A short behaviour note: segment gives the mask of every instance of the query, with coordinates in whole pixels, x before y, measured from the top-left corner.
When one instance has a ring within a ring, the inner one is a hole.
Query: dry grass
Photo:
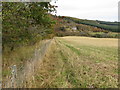
[[[99,46],[112,47],[118,47],[118,39],[110,38],[98,38],[86,37],[82,37],[72,36],[68,36],[66,37],[62,37],[62,38],[70,43],[74,43],[80,45],[86,45]]]
[[[61,38],[55,38],[55,40],[49,49],[42,63],[40,68],[35,74],[35,81],[32,86],[38,87],[41,88],[57,88],[73,88],[77,87],[82,88],[116,88],[118,87],[118,83],[117,78],[118,80],[118,74],[117,69],[118,71],[117,62],[117,39],[99,39],[83,37],[63,37]],[[112,45],[108,45],[112,42],[110,41],[113,41]],[[106,46],[106,42],[108,43]]]
[[[35,54],[35,52],[38,48],[42,46],[43,42],[39,42],[34,45],[30,46],[25,46],[18,48],[17,47],[14,51],[8,52],[9,51],[4,51],[2,55],[2,66],[3,64],[2,69],[2,73],[3,85],[8,81],[10,80],[11,76],[11,67],[14,65],[18,66],[17,67],[17,72],[18,72],[24,69],[26,63],[33,59]]]
[[[118,66],[117,68],[118,62],[118,50],[117,48],[118,44],[117,39],[101,39],[97,38],[79,37],[65,37],[57,39],[61,41],[61,43],[62,43],[72,50],[74,53],[75,51],[77,55],[78,53],[79,59],[79,60],[77,63],[80,63],[76,65],[78,66],[80,65],[79,69],[80,68],[83,66],[84,68],[81,69],[80,74],[82,71],[86,73],[85,76],[82,77],[82,81],[86,80],[88,82],[84,82],[86,83],[86,87],[117,87],[118,83],[117,81],[118,77]],[[88,85],[89,84],[91,85]]]
[[[80,37],[56,37],[52,42],[49,47],[43,59],[35,64],[35,70],[33,74],[33,75],[28,78],[27,83],[25,87],[34,88],[78,88],[76,87],[83,88],[117,88],[118,86],[118,80],[117,82],[118,76],[118,70],[117,63],[118,59],[117,46],[117,39],[100,39],[96,38]]]

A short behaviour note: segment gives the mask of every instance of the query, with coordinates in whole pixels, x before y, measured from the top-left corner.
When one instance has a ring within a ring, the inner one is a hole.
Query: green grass
[[[80,55],[80,51],[75,48],[71,46],[66,44],[66,46],[72,50],[74,52],[79,55]]]

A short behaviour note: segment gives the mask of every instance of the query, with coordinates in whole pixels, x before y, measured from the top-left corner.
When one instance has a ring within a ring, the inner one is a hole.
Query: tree
[[[17,47],[19,46],[26,45],[32,42],[35,42],[36,38],[40,39],[38,38],[43,34],[39,32],[42,32],[50,34],[50,32],[52,33],[53,32],[48,30],[53,27],[52,26],[55,22],[49,17],[51,16],[50,13],[55,11],[55,6],[52,5],[48,2],[33,2],[35,3],[30,2],[26,3],[18,2],[3,2],[2,5],[3,6],[2,11],[2,25],[3,29],[2,32],[3,38],[2,36],[3,42],[3,47],[7,46],[11,48],[11,49],[17,46]],[[30,27],[34,27],[33,31],[32,29],[31,31]]]

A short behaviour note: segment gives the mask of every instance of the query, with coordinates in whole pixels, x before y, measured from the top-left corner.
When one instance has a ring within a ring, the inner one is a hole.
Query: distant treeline
[[[78,19],[70,17],[63,16],[59,16],[57,17],[56,17],[58,21],[58,24],[56,26],[56,30],[55,28],[56,34],[56,35],[61,37],[66,36],[85,36],[89,37],[104,38],[118,38],[118,34],[117,32],[113,32],[110,30],[108,30],[101,28],[90,25],[78,23],[75,22],[82,19]],[[102,24],[118,26],[117,25],[118,22],[111,22],[99,21],[95,22],[97,21],[92,21],[92,20],[90,21],[96,23],[98,22]],[[73,20],[74,19],[76,20]]]
[[[88,20],[80,19],[69,17],[64,17],[64,18],[65,19],[75,22],[79,24],[83,24],[92,26],[103,29],[108,30],[114,32],[120,32],[118,29],[118,22],[109,22],[101,21],[95,20],[97,21],[92,20]],[[60,17],[62,18],[63,18],[63,17]]]

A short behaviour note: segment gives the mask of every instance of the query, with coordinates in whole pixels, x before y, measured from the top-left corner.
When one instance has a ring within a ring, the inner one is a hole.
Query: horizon
[[[75,2],[72,0],[67,1],[67,0],[65,1],[61,0],[52,0],[51,3],[52,4],[58,6],[58,8],[56,8],[57,11],[56,15],[59,16],[66,16],[73,17],[81,19],[94,20],[104,21],[111,22],[118,22],[118,4],[119,0],[110,0],[108,1],[109,0],[102,1],[104,0],[97,0],[99,1],[93,0],[89,1],[87,0],[81,1],[83,0],[76,0],[76,2]],[[54,14],[55,16],[55,13],[51,13]],[[55,4],[55,1],[57,2]]]
[[[100,20],[90,19],[86,19],[82,18],[72,17],[72,18],[82,19],[83,20],[87,20],[98,21],[111,22],[120,22],[118,21],[110,21]],[[65,17],[70,17],[72,16],[63,16]],[[63,15],[56,15],[58,16],[62,16]]]

